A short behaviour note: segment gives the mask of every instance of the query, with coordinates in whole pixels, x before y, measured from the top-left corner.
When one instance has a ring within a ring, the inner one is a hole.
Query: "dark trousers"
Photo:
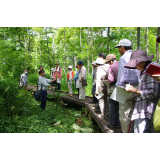
[[[52,86],[58,87],[56,88],[55,89],[56,92],[58,88],[59,91],[61,88],[60,83],[58,83],[55,81],[51,83],[51,87]]]
[[[78,94],[78,98],[79,96],[79,88],[77,88]]]
[[[41,106],[39,106],[43,109],[45,109],[46,104],[46,100],[47,92],[46,90],[42,90],[42,99]]]
[[[113,100],[109,98],[109,123],[112,125],[119,125],[120,124],[119,117],[119,102]]]

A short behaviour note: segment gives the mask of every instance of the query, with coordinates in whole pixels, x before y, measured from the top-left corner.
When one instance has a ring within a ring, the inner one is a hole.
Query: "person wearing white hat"
[[[135,87],[138,87],[138,85],[140,81],[140,70],[139,72],[136,68],[135,70],[133,69],[124,68],[125,65],[130,61],[130,57],[131,57],[133,51],[132,50],[132,44],[130,40],[126,39],[121,39],[123,40],[120,40],[118,45],[114,48],[119,48],[119,52],[121,56],[119,60],[118,71],[117,81],[116,86],[121,86],[125,87],[127,85],[125,84],[130,84]],[[127,133],[128,131],[129,125],[131,120],[131,116],[133,112],[134,102],[134,97],[137,95],[133,93],[127,99],[124,104],[120,103],[119,104],[119,118],[121,126],[123,133]],[[132,132],[134,132],[134,127],[132,124],[131,131]]]
[[[95,75],[95,81],[94,81],[96,84],[96,88],[95,95],[97,96],[102,93],[104,95],[98,99],[99,103],[99,107],[100,107],[101,114],[99,114],[99,117],[103,119],[105,118],[105,116],[107,105],[107,92],[106,87],[104,83],[104,80],[106,80],[106,77],[108,73],[108,67],[106,67],[103,59],[101,58],[97,58],[96,62],[95,62],[97,66],[96,72]]]
[[[67,95],[72,96],[72,82],[74,79],[74,72],[72,71],[72,67],[70,64],[68,67],[68,71],[69,70],[67,74],[66,81],[68,84],[69,94]]]

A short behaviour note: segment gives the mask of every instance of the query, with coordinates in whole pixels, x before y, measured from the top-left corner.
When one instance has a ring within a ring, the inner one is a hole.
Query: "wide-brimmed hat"
[[[115,47],[113,48],[118,48],[122,46],[128,47],[132,47],[132,44],[130,40],[126,39],[121,39],[123,40],[120,40],[118,45]]]
[[[154,55],[152,55],[148,57],[146,52],[143,50],[137,50],[133,51],[133,52],[131,56],[130,60],[125,66],[125,68],[136,69],[135,67],[141,62],[148,61],[154,58]]]
[[[156,39],[157,42],[160,43],[160,37],[159,35]]]
[[[82,61],[79,61],[78,64],[80,65],[84,65]]]
[[[103,58],[97,58],[95,62],[97,64],[104,64],[105,62]]]
[[[96,63],[95,62],[97,61],[94,61],[93,60],[92,65],[96,65]]]
[[[70,64],[68,67],[69,70],[69,68],[72,69],[72,66]]]
[[[58,61],[57,63],[56,61],[55,66],[56,64],[59,65]]]
[[[116,55],[112,54],[110,54],[106,56],[106,62],[108,62],[112,60],[114,58],[116,58]]]

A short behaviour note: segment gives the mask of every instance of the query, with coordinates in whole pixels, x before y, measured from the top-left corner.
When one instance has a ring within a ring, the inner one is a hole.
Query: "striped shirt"
[[[131,119],[132,121],[136,119],[139,119],[148,118],[152,120],[154,112],[160,96],[160,87],[159,82],[156,81],[148,75],[144,73],[151,63],[152,64],[158,66],[160,66],[157,62],[152,62],[145,68],[144,72],[141,74],[139,88],[138,90],[142,93],[139,95],[138,95]]]

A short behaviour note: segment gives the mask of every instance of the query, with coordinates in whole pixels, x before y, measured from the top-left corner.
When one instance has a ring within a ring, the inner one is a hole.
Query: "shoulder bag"
[[[42,84],[41,86],[41,90],[39,92],[38,89],[39,78],[38,80],[37,87],[37,91],[35,93],[35,100],[38,101],[42,101]]]

